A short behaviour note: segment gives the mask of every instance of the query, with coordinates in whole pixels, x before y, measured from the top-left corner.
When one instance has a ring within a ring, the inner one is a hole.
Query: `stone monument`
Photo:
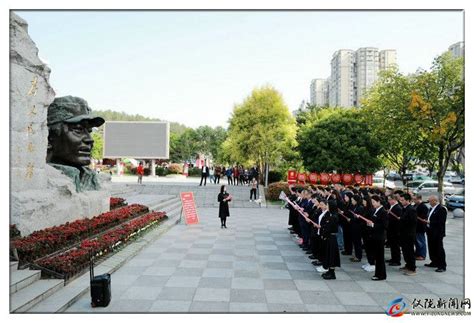
[[[10,175],[11,213],[10,222],[17,225],[24,236],[36,230],[57,225],[80,218],[90,217],[109,210],[109,201],[108,182],[99,183],[92,171],[85,169],[88,158],[90,163],[90,148],[86,141],[76,152],[82,164],[58,163],[66,166],[58,166],[57,151],[53,152],[51,143],[55,138],[50,136],[50,143],[48,143],[48,124],[55,121],[53,116],[48,119],[48,108],[54,101],[55,93],[49,83],[50,68],[38,58],[38,49],[29,36],[27,22],[12,12],[10,18],[10,139]],[[103,121],[90,115],[90,110],[85,102],[85,106],[78,104],[80,113],[66,119],[61,119],[71,113],[63,104],[59,119],[74,131],[74,120],[84,128],[84,119],[86,130]],[[71,165],[77,170],[75,180],[64,174],[67,167],[74,172]],[[64,103],[68,99],[58,98],[56,103]],[[47,151],[49,160],[54,166],[47,164]],[[76,98],[71,101],[78,102],[80,98]]]

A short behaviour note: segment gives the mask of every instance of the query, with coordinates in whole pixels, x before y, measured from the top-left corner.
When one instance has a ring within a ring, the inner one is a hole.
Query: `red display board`
[[[340,183],[341,181],[341,175],[336,173],[337,174],[333,174],[332,173],[331,178],[333,184]]]
[[[373,175],[371,174],[367,175],[365,177],[365,185],[371,186],[373,183]]]
[[[364,181],[364,177],[363,176],[359,174],[355,174],[354,176],[354,180],[356,184],[360,184]]]
[[[346,174],[348,173],[344,174],[343,174],[342,178],[342,182],[346,185],[348,185],[352,184],[353,177],[352,174]]]
[[[310,173],[309,176],[309,180],[311,184],[317,184],[318,180],[318,174],[316,173]]]
[[[320,176],[320,180],[321,184],[326,185],[329,183],[330,179],[330,178],[329,174],[325,173],[321,173]]]
[[[288,184],[295,184],[297,179],[297,172],[294,170],[289,170],[288,173],[287,180]]]
[[[306,174],[304,173],[298,173],[297,177],[298,181],[298,183],[303,184],[305,184],[306,180]]]
[[[194,199],[193,192],[181,192],[180,194],[182,205],[184,215],[186,224],[197,224],[199,221],[196,208]]]

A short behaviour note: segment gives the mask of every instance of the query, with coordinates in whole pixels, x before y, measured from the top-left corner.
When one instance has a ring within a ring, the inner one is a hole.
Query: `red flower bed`
[[[13,246],[17,249],[21,263],[29,262],[55,252],[80,241],[85,238],[99,233],[105,230],[113,227],[123,222],[140,215],[148,212],[148,207],[137,204],[133,204],[126,207],[107,212],[88,219],[79,219],[75,221],[37,231],[25,237],[18,239],[13,242]]]
[[[120,207],[127,205],[127,202],[126,204],[125,199],[116,197],[110,197],[110,210],[113,210]]]
[[[89,253],[100,254],[112,251],[115,246],[120,243],[124,243],[129,240],[132,236],[154,224],[158,223],[167,217],[164,212],[152,212],[122,225],[118,228],[93,239],[82,241],[80,247],[75,248],[60,254],[45,258],[35,262],[40,266],[68,277],[79,272],[89,264]]]

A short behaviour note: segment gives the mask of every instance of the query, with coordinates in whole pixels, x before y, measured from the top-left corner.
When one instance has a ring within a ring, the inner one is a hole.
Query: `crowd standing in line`
[[[365,250],[366,262],[361,268],[373,274],[372,281],[386,280],[386,265],[399,267],[400,272],[409,276],[417,275],[416,261],[425,261],[427,250],[431,261],[423,266],[434,268],[436,272],[445,272],[447,266],[443,243],[447,213],[447,209],[440,204],[437,196],[430,196],[428,200],[430,209],[422,201],[422,196],[405,193],[401,190],[362,188],[336,184],[332,186],[311,186],[307,189],[290,186],[290,195],[286,198],[289,211],[288,223],[290,232],[299,238],[299,245],[308,255],[316,269],[324,279],[336,279],[335,268],[341,266],[340,255],[351,256],[350,261],[360,263]],[[385,247],[390,248],[390,259],[385,260]],[[401,261],[402,256],[405,263],[403,267]]]

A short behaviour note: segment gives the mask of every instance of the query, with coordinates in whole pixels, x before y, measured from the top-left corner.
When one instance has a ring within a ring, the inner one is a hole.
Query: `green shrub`
[[[271,201],[275,201],[279,200],[279,196],[281,191],[284,191],[287,196],[290,194],[289,189],[287,182],[276,182],[268,185],[268,188],[266,194],[266,199],[267,199]],[[295,187],[300,188],[305,188],[305,189],[309,188],[309,185],[303,185],[297,184],[299,185],[295,185]]]
[[[201,175],[201,169],[197,167],[192,167],[194,168],[189,168],[188,171],[188,176],[193,177],[200,177]]]
[[[168,173],[171,174],[182,174],[183,170],[183,166],[181,164],[173,163],[168,166]]]
[[[283,176],[280,172],[276,171],[269,171],[268,174],[268,183],[272,183],[279,182],[283,180]]]
[[[168,173],[168,169],[163,167],[157,166],[156,169],[156,175],[161,176],[166,176]]]

